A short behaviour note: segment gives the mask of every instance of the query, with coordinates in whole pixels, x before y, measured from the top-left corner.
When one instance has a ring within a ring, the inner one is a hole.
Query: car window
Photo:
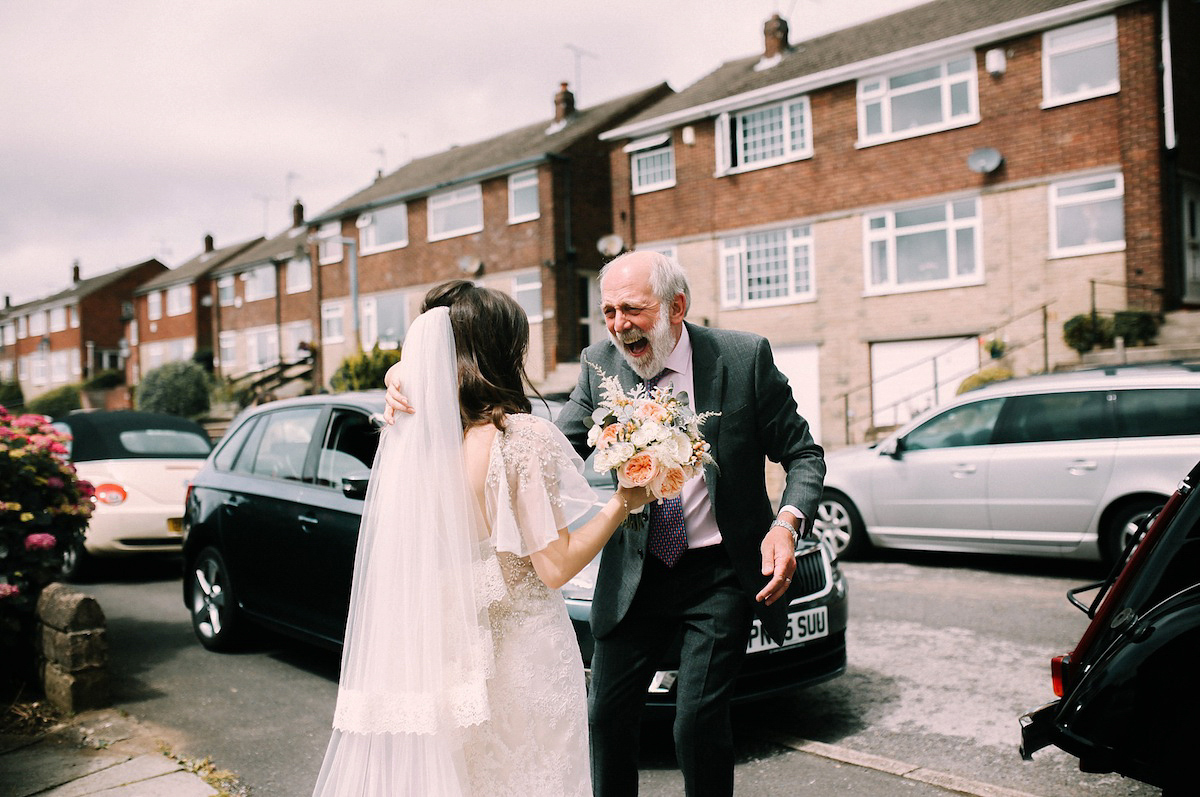
[[[252,429],[256,426],[258,418],[250,418],[239,426],[219,444],[219,448],[213,458],[213,464],[218,470],[227,471],[233,468],[234,462],[246,441]]]
[[[318,484],[323,486],[340,487],[342,477],[371,468],[379,441],[379,429],[364,413],[352,410],[335,408],[319,454],[316,479]]]
[[[206,457],[211,448],[209,440],[197,433],[173,429],[159,429],[149,428],[143,429],[120,431],[119,438],[121,445],[133,454],[151,456]]]
[[[257,448],[249,466],[249,471],[256,475],[279,479],[298,480],[302,478],[304,461],[322,410],[319,406],[277,411],[270,413],[260,423],[263,429]],[[237,468],[241,469],[240,459]]]
[[[1181,389],[1150,389],[1117,391],[1115,401],[1118,431],[1122,437],[1131,437],[1179,435],[1200,435],[1200,390]]]
[[[904,437],[904,450],[919,450],[989,444],[1004,398],[994,398],[970,403],[951,408],[914,429]]]
[[[1110,395],[1107,391],[1086,391],[1016,396],[1009,399],[995,438],[996,443],[1018,443],[1100,439],[1115,436],[1113,416],[1109,409]]]

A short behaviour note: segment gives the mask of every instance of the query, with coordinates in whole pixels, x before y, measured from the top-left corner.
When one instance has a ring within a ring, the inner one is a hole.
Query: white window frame
[[[49,318],[49,332],[55,332],[65,331],[67,328],[67,313],[65,305],[51,308],[48,312]]]
[[[285,293],[292,294],[307,292],[312,289],[312,269],[308,256],[301,256],[290,258],[285,265]]]
[[[236,367],[238,360],[238,349],[237,345],[239,332],[235,331],[221,331],[218,336],[218,364],[223,370],[227,372]]]
[[[538,192],[538,169],[531,169],[513,174],[508,177],[508,202],[509,212],[508,219],[509,225],[534,220],[540,217],[540,204]],[[531,193],[533,198],[533,212],[516,213],[518,195]]]
[[[622,149],[630,155],[630,168],[631,192],[635,195],[671,188],[676,185],[676,174],[672,133],[666,132],[632,141]],[[660,155],[668,155],[668,167],[663,169],[665,176],[654,182],[639,184],[640,177],[647,163]]]
[[[318,246],[318,265],[326,265],[341,262],[344,256],[341,227],[340,221],[335,221],[323,225],[317,230]]]
[[[345,318],[345,306],[341,301],[324,303],[321,307],[321,326],[322,342],[326,344],[333,343],[342,343],[346,341]],[[337,325],[337,332],[332,331],[335,321]]]
[[[907,67],[903,70],[860,79],[857,84],[858,140],[856,147],[863,147],[920,136],[975,124],[980,121],[979,109],[977,67],[973,50],[914,68]],[[894,131],[892,121],[892,101],[903,96],[936,87],[940,89],[943,117],[941,121]],[[956,116],[952,114],[952,88],[961,84],[967,85],[968,110]],[[891,81],[931,69],[938,69],[937,77],[893,89],[889,85]],[[882,128],[879,133],[868,133],[868,110],[878,104]],[[950,68],[966,59],[967,63],[965,70],[951,73]]]
[[[166,344],[163,342],[147,342],[141,347],[143,360],[142,364],[144,369],[147,373],[163,365],[167,362],[166,353]]]
[[[276,268],[272,263],[242,272],[241,277],[244,284],[243,289],[244,301],[248,303],[275,298],[277,294],[276,275]]]
[[[723,113],[718,116],[716,131],[716,174],[720,176],[755,170],[813,157],[811,104],[808,96],[804,95],[783,101],[732,112]],[[781,154],[747,163],[745,145],[742,133],[743,121],[752,115],[764,113],[770,111],[779,111],[783,144]],[[800,131],[794,129],[794,119],[799,114]],[[736,159],[733,153],[736,148]]]
[[[48,360],[44,352],[37,352],[30,356],[31,376],[31,380],[32,384],[39,387],[44,386],[48,383]]]
[[[814,241],[811,225],[804,224],[758,231],[723,238],[720,244],[720,254],[722,285],[722,308],[754,308],[816,300]],[[753,279],[751,257],[753,238],[764,235],[783,235],[786,248],[786,287],[783,295],[763,298],[746,298],[749,291],[749,281]],[[806,285],[797,276],[802,261],[807,264]]]
[[[17,335],[18,339],[25,339],[28,335],[28,323],[27,316],[22,315],[17,318]]]
[[[479,182],[471,185],[428,196],[427,203],[429,224],[428,241],[437,241],[479,232],[484,229],[483,216],[482,187]],[[450,209],[468,205],[478,206],[478,221],[456,228],[441,226],[446,223],[444,216]]]
[[[39,310],[29,315],[29,337],[41,337],[46,334],[47,322],[45,310]]]
[[[246,343],[248,370],[263,370],[279,363],[279,328],[272,325],[243,330],[242,335]]]
[[[527,313],[529,323],[541,323],[544,319],[542,292],[542,278],[540,272],[530,272],[525,274],[519,274],[514,277],[512,285],[512,295]],[[534,308],[534,312],[530,312],[530,308]]]
[[[924,291],[983,284],[984,280],[984,265],[982,257],[982,219],[980,198],[976,196],[959,198],[940,202],[916,204],[863,214],[864,295],[881,295]],[[948,277],[944,279],[909,282],[898,282],[897,238],[909,235],[925,234],[943,229],[947,239]],[[945,213],[943,221],[917,225],[906,225],[897,233],[896,214],[933,208],[944,205]],[[974,272],[966,275],[958,275],[959,261],[957,231],[972,229]],[[873,283],[872,247],[877,242],[885,245],[887,280],[880,283]],[[966,202],[973,202],[972,215],[956,217],[956,206]],[[883,222],[882,226],[872,228],[872,221],[877,219]]]
[[[409,242],[407,203],[400,203],[374,209],[360,215],[355,223],[359,231],[361,254],[368,254],[400,248],[407,246]],[[403,217],[403,235],[395,240],[379,241],[379,226],[380,216],[395,214]]]
[[[235,276],[231,275],[225,275],[218,277],[216,282],[217,288],[217,298],[218,306],[225,307],[234,305],[236,300]]]
[[[70,328],[78,328],[80,325],[79,308],[77,304],[69,305],[69,324]]]
[[[191,284],[182,284],[169,287],[165,290],[166,300],[166,315],[171,317],[185,315],[191,311]]]
[[[50,379],[51,383],[64,384],[69,381],[69,351],[64,349],[51,352],[49,356],[50,364]]]
[[[161,319],[163,315],[163,299],[161,291],[152,291],[146,295],[147,303],[147,318],[151,321],[156,321]]]
[[[80,350],[74,347],[70,352],[71,373],[77,377],[82,375],[82,360]]]
[[[1122,207],[1122,220],[1124,216],[1124,188],[1123,175],[1119,173],[1110,173],[1056,182],[1049,185],[1048,194],[1050,240],[1050,258],[1060,258],[1118,251],[1123,251],[1126,247],[1126,231],[1123,224],[1121,240],[1101,242],[1076,246],[1060,246],[1059,241],[1060,235],[1058,219],[1058,211],[1063,208],[1120,199]],[[1082,193],[1062,195],[1062,190],[1113,179],[1115,187]]]
[[[1117,24],[1115,15],[1111,15],[1044,32],[1042,39],[1042,76],[1043,90],[1042,109],[1049,108],[1093,98],[1118,93],[1120,89],[1119,66],[1119,49],[1117,39]],[[1113,63],[1113,78],[1100,86],[1082,88],[1072,93],[1056,95],[1053,86],[1053,66],[1056,58],[1111,44]]]
[[[4,324],[0,332],[0,341],[6,346],[15,345],[17,339],[16,332],[16,322],[9,322]]]
[[[313,344],[313,326],[310,320],[286,323],[282,328],[282,349],[284,360],[290,362],[302,360],[307,354],[301,354],[300,343]]]
[[[18,357],[17,370],[18,381],[24,383],[30,380],[30,364],[31,356],[27,356],[23,357]]]

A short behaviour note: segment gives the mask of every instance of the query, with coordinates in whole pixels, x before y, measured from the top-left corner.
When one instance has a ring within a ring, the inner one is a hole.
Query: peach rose
[[[633,456],[618,468],[618,483],[625,487],[641,487],[646,486],[653,482],[657,476],[660,468],[658,460],[652,455],[646,452],[642,452]]]
[[[646,401],[637,409],[637,416],[657,422],[664,423],[668,417],[668,410],[662,405],[653,401]]]
[[[682,467],[665,468],[650,491],[659,498],[674,498],[680,494],[687,479],[687,475]]]
[[[618,436],[621,430],[622,425],[618,423],[614,423],[607,426],[602,429],[596,442],[596,448],[603,449],[607,447],[618,440]]]

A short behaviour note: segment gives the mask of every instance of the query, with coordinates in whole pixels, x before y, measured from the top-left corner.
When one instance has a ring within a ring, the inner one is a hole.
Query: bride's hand
[[[647,489],[643,487],[619,487],[617,491],[617,495],[623,502],[626,508],[632,513],[638,510],[654,500]]]
[[[399,362],[390,368],[385,376],[385,385],[387,389],[385,400],[386,404],[383,414],[385,421],[390,424],[394,423],[397,411],[412,415],[415,411],[409,403],[407,398],[401,391],[398,368]]]

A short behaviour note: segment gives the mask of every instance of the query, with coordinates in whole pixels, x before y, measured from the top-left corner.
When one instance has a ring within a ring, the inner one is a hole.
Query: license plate
[[[183,518],[167,518],[167,529],[169,533],[181,534],[183,530]]]
[[[789,614],[787,627],[782,645],[771,641],[762,629],[761,622],[755,617],[746,652],[751,653],[790,646],[828,636],[829,631],[827,607],[821,606],[810,609],[797,611]]]

